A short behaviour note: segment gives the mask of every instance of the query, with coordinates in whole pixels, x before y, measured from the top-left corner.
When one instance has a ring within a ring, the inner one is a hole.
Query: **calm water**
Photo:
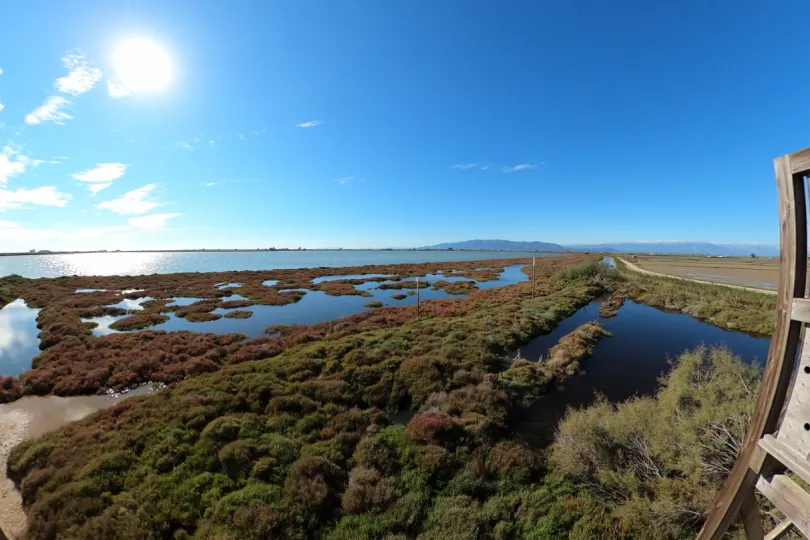
[[[595,347],[593,356],[582,363],[584,373],[566,380],[562,389],[543,396],[529,408],[518,412],[514,419],[515,431],[533,447],[543,447],[551,441],[558,422],[568,407],[583,407],[592,403],[596,392],[604,394],[613,403],[635,396],[655,393],[659,376],[669,370],[668,360],[687,349],[692,349],[700,345],[724,345],[747,362],[757,360],[764,365],[771,339],[721,329],[680,313],[672,313],[627,301],[615,317],[604,319],[598,317],[601,301],[596,301],[581,309],[571,317],[565,320],[551,333],[537,338],[520,349],[521,356],[532,361],[544,355],[563,336],[585,322],[598,320],[614,336],[603,338]]]
[[[267,327],[276,325],[311,324],[340,318],[372,309],[363,305],[369,302],[377,301],[389,306],[412,305],[416,303],[416,296],[407,296],[402,300],[393,300],[392,295],[401,293],[406,295],[411,290],[385,290],[377,288],[381,283],[367,282],[356,287],[370,293],[371,297],[351,296],[330,296],[320,291],[308,291],[299,302],[283,306],[268,306],[258,305],[242,308],[253,312],[253,317],[246,319],[222,319],[205,322],[190,322],[171,313],[167,322],[151,327],[156,330],[226,333],[241,333],[251,337],[260,337]],[[0,375],[17,375],[31,368],[31,360],[40,353],[36,320],[38,310],[28,308],[22,300],[18,300],[0,309]],[[524,265],[512,265],[505,268],[499,279],[480,283],[479,288],[491,288],[509,285],[528,280],[528,276],[519,269]],[[97,337],[117,332],[109,325],[127,315],[98,317],[81,320],[98,323],[93,332]],[[136,299],[123,299],[119,302],[111,305],[135,312],[142,310],[141,304],[152,298],[145,297]],[[464,297],[466,295],[450,295],[442,290],[420,289],[421,300]],[[201,299],[176,297],[170,305],[187,306]],[[233,294],[221,300],[245,300],[241,295]],[[214,312],[221,315],[235,310],[218,308]],[[428,275],[429,280],[444,279],[442,275]],[[449,278],[452,282],[462,278]]]
[[[0,309],[0,376],[16,375],[31,368],[31,359],[39,354],[39,346],[38,331],[36,325],[36,320],[39,310],[27,307],[23,300],[18,299]]]
[[[0,257],[0,276],[15,274],[30,278],[51,277],[70,275],[140,275],[156,273],[161,274],[187,272],[211,272],[245,270],[259,270],[325,267],[334,267],[433,262],[443,262],[513,258],[559,256],[563,254],[556,253],[503,252],[481,251],[292,251],[277,251],[273,252],[248,252],[118,253],[6,256]]]
[[[415,295],[397,301],[391,297],[396,294],[408,294],[412,289],[378,289],[379,285],[393,281],[367,282],[355,287],[372,295],[368,297],[352,295],[342,296],[330,296],[323,292],[306,290],[306,294],[299,302],[283,306],[256,305],[236,309],[253,311],[253,316],[247,319],[235,319],[221,318],[217,320],[204,322],[190,322],[171,313],[167,322],[151,327],[156,330],[224,333],[242,333],[250,337],[261,337],[265,328],[276,325],[311,324],[332,320],[374,309],[364,306],[369,302],[377,301],[389,306],[404,306],[417,304]],[[504,268],[499,279],[478,283],[479,288],[485,289],[509,285],[528,280],[528,276],[520,270],[524,265],[512,265]],[[98,336],[114,333],[108,326],[122,317],[106,316],[83,320],[99,323],[93,332]],[[420,289],[421,301],[444,298],[463,298],[467,295],[451,295],[442,290],[429,289]],[[200,298],[175,298],[174,304],[184,306],[197,302]],[[441,275],[428,274],[424,277],[431,282],[441,279],[456,281],[467,278],[446,278]],[[218,308],[213,312],[222,315],[235,310]],[[222,300],[236,300],[245,298],[234,294]],[[377,277],[377,275],[348,276],[353,279]],[[327,276],[316,281],[330,281]],[[131,302],[138,303],[147,299],[139,299]],[[402,281],[414,281],[410,278]]]

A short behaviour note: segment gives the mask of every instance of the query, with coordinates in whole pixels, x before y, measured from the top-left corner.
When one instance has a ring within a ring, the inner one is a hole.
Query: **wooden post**
[[[416,317],[418,321],[420,314],[420,292],[419,279],[417,276],[416,280],[416,284],[417,304],[417,308]]]
[[[536,257],[533,257],[532,268],[532,299],[536,298],[535,297],[536,281]]]

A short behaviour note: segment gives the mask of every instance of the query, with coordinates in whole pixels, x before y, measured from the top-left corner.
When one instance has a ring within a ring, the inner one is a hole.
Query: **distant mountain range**
[[[531,242],[500,240],[469,240],[467,241],[442,243],[431,246],[426,246],[419,249],[430,249],[445,250],[449,249],[472,250],[536,251],[550,251],[554,252],[571,251],[593,251],[627,253],[693,254],[724,256],[747,256],[753,253],[758,256],[779,256],[779,246],[774,244],[719,244],[704,242],[633,242],[590,244],[581,244],[563,245],[545,242]]]
[[[431,246],[426,246],[419,249],[429,249],[446,250],[450,249],[475,250],[497,250],[520,251],[566,251],[567,248],[558,244],[543,242],[530,242],[499,240],[469,240],[467,241],[442,243]]]
[[[570,250],[581,251],[628,252],[641,253],[680,254],[694,254],[724,256],[748,256],[753,253],[759,256],[779,256],[779,246],[770,244],[718,244],[703,242],[628,242],[623,243],[576,245],[567,246]]]

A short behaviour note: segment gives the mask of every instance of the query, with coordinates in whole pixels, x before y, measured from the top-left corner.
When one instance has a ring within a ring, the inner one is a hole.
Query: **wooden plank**
[[[810,537],[810,495],[787,476],[779,474],[768,479],[761,477],[757,483],[757,489],[771,501],[792,523],[805,537]]]
[[[765,540],[778,540],[787,534],[792,530],[793,526],[792,522],[788,519],[785,519],[778,524],[765,536]]]
[[[791,448],[775,438],[771,434],[766,434],[759,442],[759,446],[779,461],[804,481],[810,483],[810,462]]]
[[[810,332],[806,327],[804,332],[802,348],[799,360],[799,365],[794,374],[794,380],[776,438],[783,444],[792,449],[798,454],[804,456],[810,455],[810,432],[807,428],[810,421]]]
[[[756,501],[754,489],[752,485],[747,495],[742,502],[740,510],[747,540],[764,540],[765,535],[759,510]]]
[[[775,431],[790,382],[800,335],[801,323],[790,319],[793,298],[804,297],[807,259],[807,221],[803,178],[792,173],[790,156],[782,156],[774,161],[780,217],[780,267],[775,328],[754,411],[739,455],[698,537],[701,540],[720,540],[738,514],[743,501],[756,481],[758,475],[748,467],[761,436]]]
[[[791,312],[791,319],[807,323],[810,323],[810,299],[802,298],[794,298],[793,300]]]
[[[791,173],[793,174],[810,172],[810,147],[800,150],[790,155],[791,167]]]

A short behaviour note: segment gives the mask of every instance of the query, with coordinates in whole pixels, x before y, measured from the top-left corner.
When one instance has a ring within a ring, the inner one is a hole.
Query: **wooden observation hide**
[[[810,539],[810,493],[785,473],[789,470],[794,477],[810,484],[810,334],[802,330],[810,320],[810,301],[807,297],[807,178],[810,174],[810,148],[777,158],[774,162],[779,208],[780,232],[780,267],[775,325],[767,360],[753,415],[739,455],[725,484],[698,538],[704,540],[721,538],[735,519],[740,516],[748,539],[777,539],[794,529]],[[765,536],[755,496],[755,490],[763,495],[787,517]]]

